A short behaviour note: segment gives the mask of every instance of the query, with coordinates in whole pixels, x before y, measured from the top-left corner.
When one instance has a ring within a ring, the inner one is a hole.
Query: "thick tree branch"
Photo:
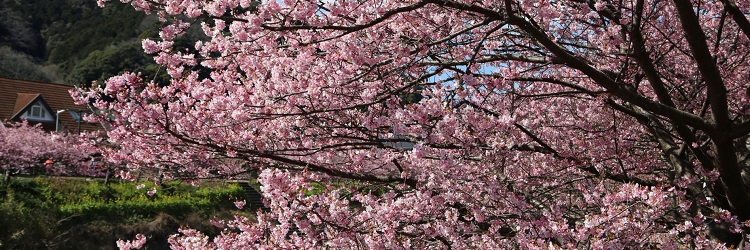
[[[424,7],[429,1],[421,1],[414,4],[390,10],[384,13],[379,17],[373,20],[363,24],[348,26],[329,25],[325,26],[298,25],[290,26],[274,26],[266,24],[262,24],[261,27],[268,30],[275,31],[285,31],[303,29],[333,30],[347,31],[345,33],[350,33],[356,31],[362,30],[373,26],[378,24],[390,18],[395,15],[402,13],[409,12]]]
[[[524,19],[515,15],[511,14],[507,21],[509,23],[517,26],[527,33],[570,67],[578,70],[585,74],[595,82],[606,89],[612,94],[624,100],[651,112],[667,117],[702,130],[711,130],[712,126],[702,118],[690,113],[679,110],[651,100],[640,95],[628,89],[611,78],[608,74],[596,69],[590,65],[583,59],[576,56],[556,43],[543,32]]]
[[[707,88],[713,117],[716,128],[725,132],[730,131],[731,127],[731,122],[729,118],[727,103],[727,90],[724,84],[722,75],[714,61],[706,41],[706,37],[704,33],[697,17],[693,11],[693,6],[689,1],[675,0],[675,4],[679,14],[683,30],[693,56],[703,79],[707,84]]]
[[[380,175],[370,175],[359,173],[352,173],[329,168],[315,164],[298,160],[296,160],[261,151],[249,149],[237,149],[236,153],[246,155],[251,158],[256,157],[266,159],[285,164],[296,166],[301,169],[305,169],[326,174],[331,176],[356,180],[385,183],[401,183],[406,184],[413,188],[416,188],[417,181],[413,179]],[[227,148],[211,143],[202,143],[199,141],[176,132],[169,128],[169,122],[162,124],[164,130],[169,134],[189,144],[196,145],[203,147],[207,147],[217,152],[225,152]],[[273,165],[282,169],[284,166],[277,165]],[[247,160],[252,160],[248,158]]]
[[[738,7],[733,0],[721,0],[725,8],[732,16],[732,17],[736,23],[748,39],[750,39],[750,22],[742,11]]]
[[[738,216],[741,221],[750,219],[750,197],[742,180],[732,137],[731,138],[732,123],[729,117],[727,101],[727,91],[718,68],[713,59],[706,41],[706,37],[693,10],[693,6],[690,1],[674,0],[687,41],[690,47],[701,75],[706,83],[715,129],[706,131],[711,137],[716,150],[721,181],[725,189],[728,200],[733,212]]]
[[[529,56],[517,55],[504,55],[493,55],[483,56],[479,58],[474,59],[451,61],[422,60],[419,65],[430,66],[452,66],[467,65],[471,63],[483,63],[499,61],[501,60],[516,61],[535,63],[549,63],[549,61],[542,57]]]
[[[646,48],[645,41],[642,34],[641,27],[642,13],[644,5],[644,0],[638,0],[634,12],[633,24],[630,28],[630,32],[633,42],[633,47],[636,61],[645,74],[659,101],[664,104],[670,107],[677,108],[667,88],[651,58],[649,53]],[[686,145],[690,145],[697,141],[692,131],[681,122],[670,119],[672,125],[683,140]],[[700,160],[704,168],[709,169],[714,169],[713,162],[709,160],[700,150],[694,150],[698,159]],[[678,162],[675,158],[670,161],[675,163],[679,173],[684,171],[683,164],[677,164]],[[662,145],[662,149],[677,147],[673,142],[668,146]],[[672,157],[681,157],[677,155],[669,154]],[[654,136],[659,136],[655,132]]]

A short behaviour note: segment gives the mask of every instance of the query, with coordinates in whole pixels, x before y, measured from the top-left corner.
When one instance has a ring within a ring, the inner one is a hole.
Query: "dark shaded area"
[[[90,63],[84,66],[77,66],[95,52],[111,54],[110,50],[120,51],[122,46],[129,52],[127,62],[117,65],[101,65],[103,68],[94,80],[103,75],[114,75],[126,69],[122,68],[113,73],[112,66],[127,67],[133,66],[133,62],[139,62],[138,66],[149,63],[151,59],[139,50],[134,51],[128,50],[134,46],[140,47],[140,38],[142,34],[148,35],[158,33],[158,26],[148,19],[144,13],[135,11],[131,6],[115,1],[102,8],[98,7],[95,1],[64,0],[13,1],[9,0],[0,0],[0,49],[0,58],[14,57],[16,62],[20,57],[24,63],[14,65],[10,59],[0,59],[0,64],[5,65],[4,70],[0,71],[0,77],[5,77],[30,80],[52,81],[69,83],[82,79],[79,75],[71,76],[72,72],[78,68],[85,68],[90,71],[96,71]],[[53,65],[52,69],[43,69],[43,66]],[[122,59],[123,53],[116,53]],[[126,68],[132,72],[135,68]]]
[[[128,182],[112,183],[105,185],[99,180],[86,180],[82,178],[66,178],[62,179],[50,178],[17,178],[9,182],[0,182],[0,249],[116,249],[116,240],[133,240],[136,234],[144,234],[149,239],[143,249],[168,249],[167,241],[170,235],[177,233],[179,228],[189,227],[199,230],[209,236],[221,234],[221,229],[210,224],[210,219],[232,219],[235,214],[249,215],[249,207],[241,211],[236,209],[232,201],[245,199],[243,188],[219,183],[204,183],[207,187],[199,189],[183,183],[170,182],[162,185],[155,196],[146,196],[145,189],[137,190],[134,183]]]

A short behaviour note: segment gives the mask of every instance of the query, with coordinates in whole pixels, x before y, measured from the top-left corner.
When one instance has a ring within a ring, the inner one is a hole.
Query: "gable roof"
[[[51,114],[54,114],[54,112],[44,99],[41,94],[18,93],[17,96],[15,105],[10,120],[18,119],[34,104],[38,102]]]
[[[84,105],[76,105],[69,92],[73,87],[68,85],[21,80],[5,78],[0,78],[0,122],[17,118],[31,105],[37,100],[41,100],[51,112],[52,116],[56,110],[60,110],[89,111],[88,107]],[[59,119],[60,124],[65,130],[72,131],[76,130],[78,123],[69,112],[62,112]],[[81,122],[81,131],[90,131],[99,130],[101,127],[85,122]],[[55,124],[42,124],[48,130],[54,130]]]

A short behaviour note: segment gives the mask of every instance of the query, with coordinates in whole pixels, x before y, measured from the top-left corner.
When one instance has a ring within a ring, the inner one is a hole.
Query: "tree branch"
[[[690,1],[674,0],[687,41],[690,47],[701,75],[707,86],[708,93],[715,129],[706,131],[712,139],[716,150],[721,182],[724,186],[729,203],[733,213],[737,215],[741,221],[750,219],[750,197],[746,191],[738,163],[733,141],[731,136],[732,123],[729,117],[727,101],[727,91],[718,68],[713,59],[706,41],[706,37],[694,12],[694,8]]]
[[[732,0],[721,0],[726,10],[731,14],[733,19],[749,40],[750,38],[750,22],[745,15],[737,6]]]
[[[541,44],[570,67],[579,70],[596,83],[606,89],[612,94],[624,100],[651,112],[667,117],[705,131],[711,130],[712,126],[702,118],[690,113],[653,101],[627,89],[624,85],[618,83],[605,73],[589,65],[587,61],[575,55],[559,45],[550,38],[542,31],[538,29],[524,19],[511,13],[507,20],[509,24],[515,25],[524,31]],[[505,7],[511,8],[509,5]]]

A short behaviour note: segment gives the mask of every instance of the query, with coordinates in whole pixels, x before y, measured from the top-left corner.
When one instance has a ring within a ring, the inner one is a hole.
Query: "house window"
[[[27,111],[26,115],[27,117],[36,118],[44,118],[46,117],[46,113],[44,108],[39,104],[35,104]]]
[[[82,120],[82,115],[86,114],[85,111],[81,110],[78,110],[68,109],[68,111],[73,119],[77,122],[81,122]]]

